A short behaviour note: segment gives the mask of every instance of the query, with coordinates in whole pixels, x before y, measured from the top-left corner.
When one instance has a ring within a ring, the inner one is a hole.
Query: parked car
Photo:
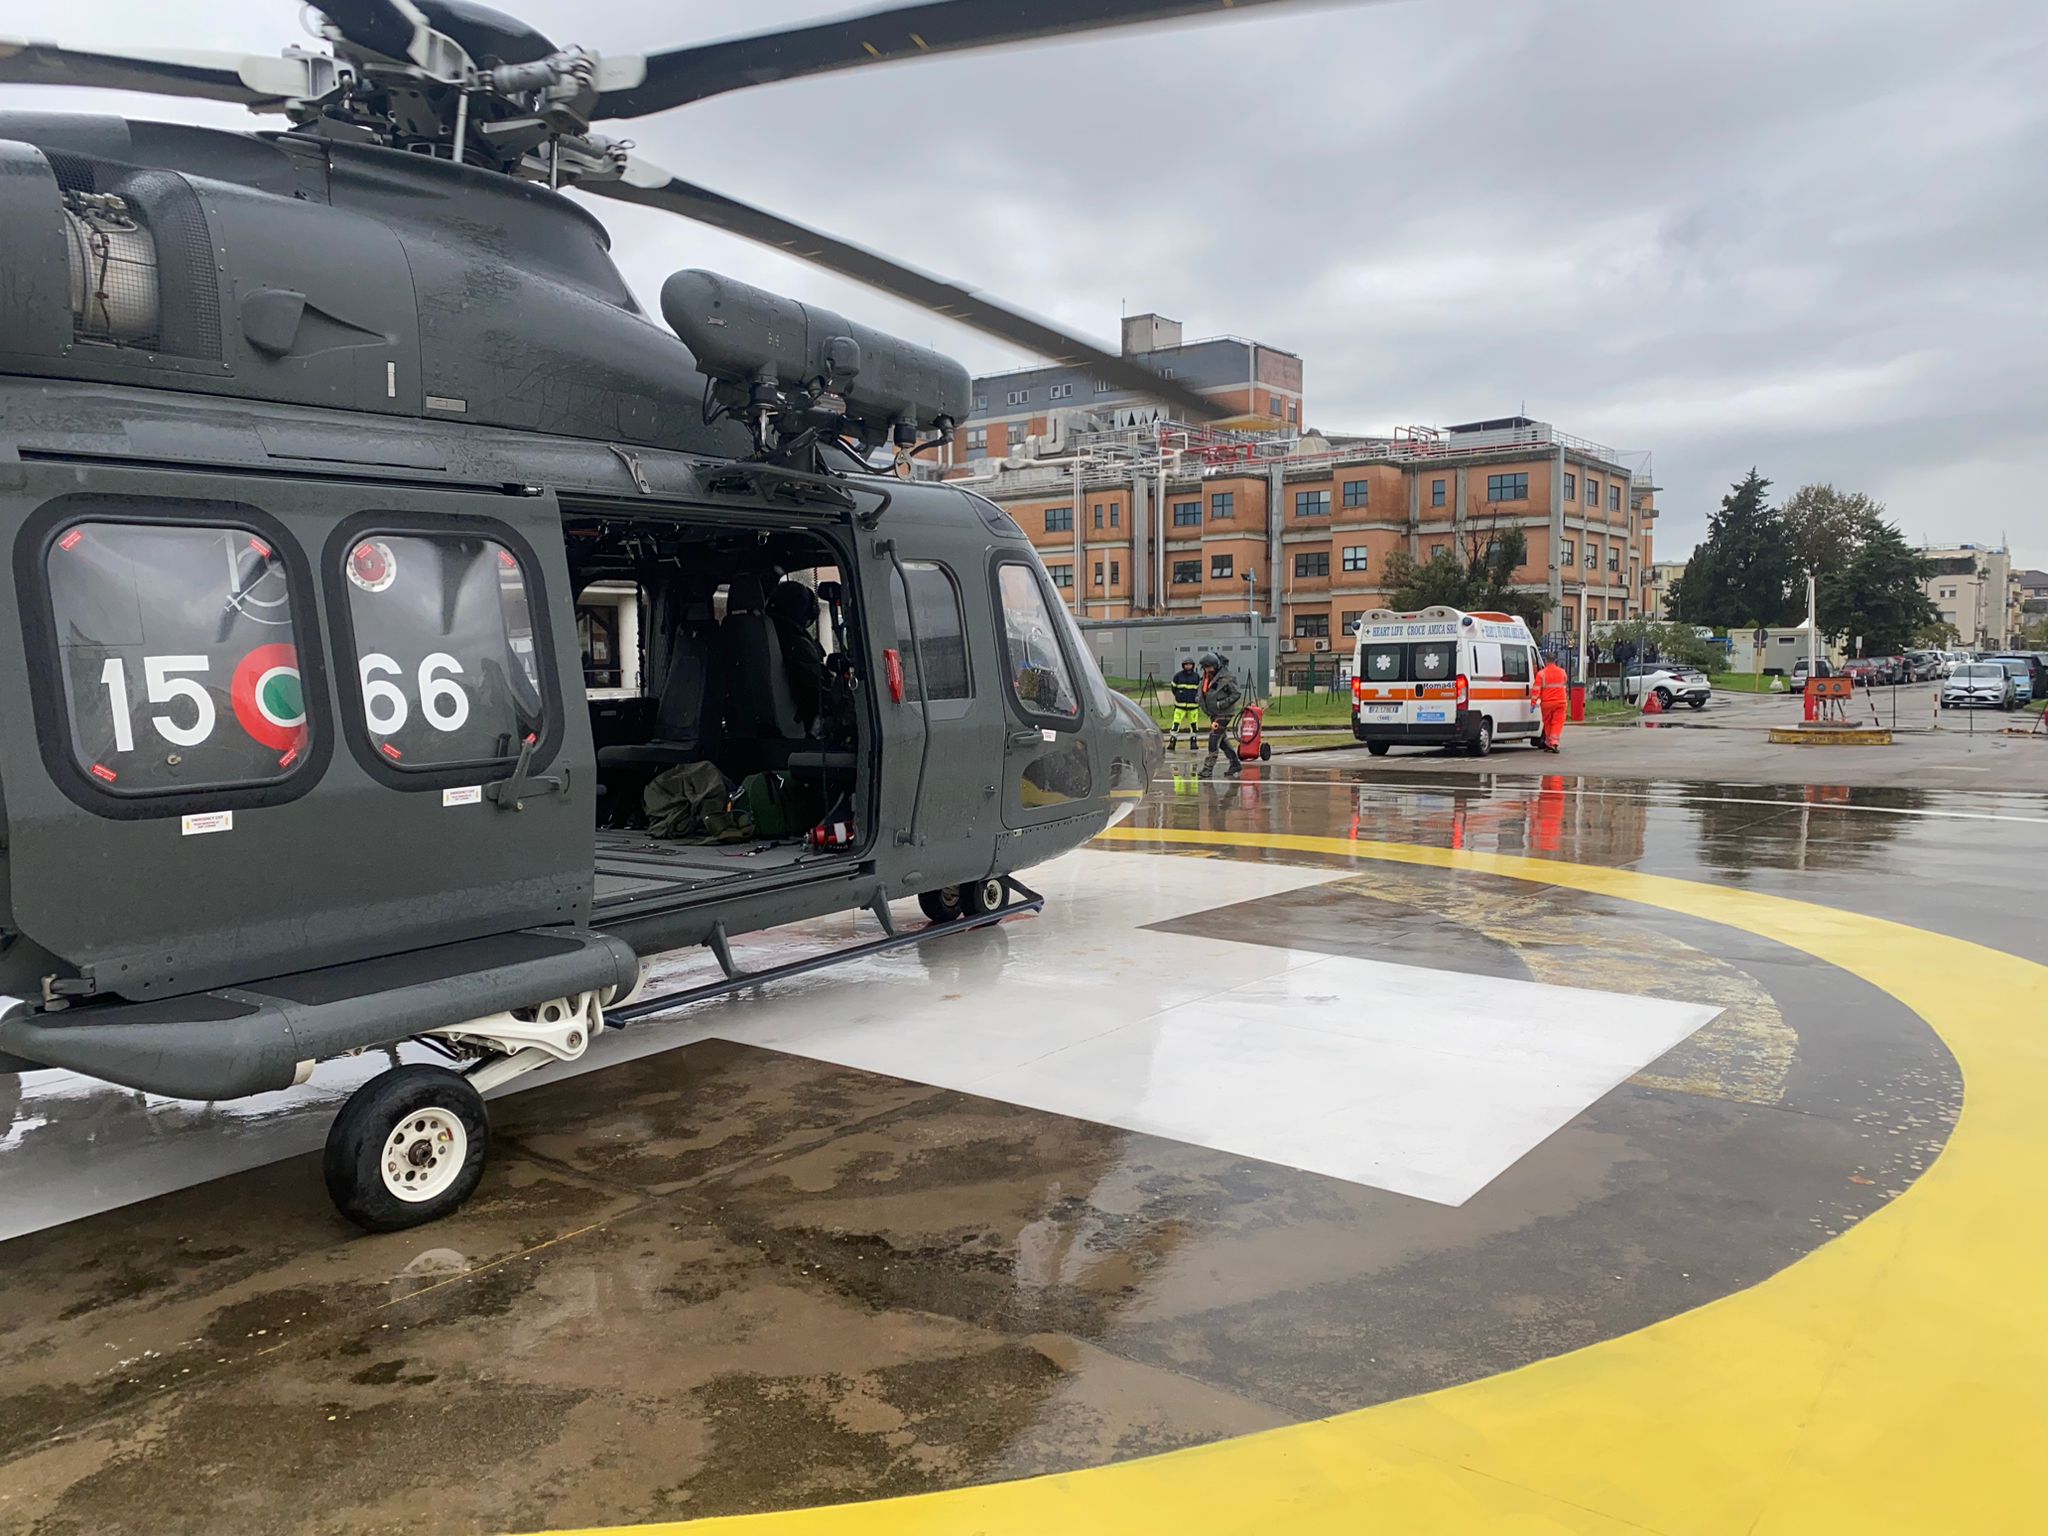
[[[1919,650],[1906,653],[1908,680],[1915,682],[1933,680],[1942,674],[1942,659],[1939,653],[1929,650]]]
[[[2048,663],[2040,653],[2012,651],[1987,655],[1983,660],[2000,663],[2019,662],[2027,669],[2027,685],[2022,702],[2028,702],[2034,699],[2048,697]]]
[[[1890,681],[1883,660],[1875,658],[1858,658],[1846,661],[1841,668],[1841,674],[1854,680],[1858,686],[1868,688]]]
[[[1673,666],[1648,668],[1619,678],[1620,698],[1638,702],[1651,695],[1656,696],[1661,707],[1668,709],[1676,702],[1682,702],[1696,710],[1704,707],[1711,697],[1711,684],[1706,675],[1693,668]]]
[[[1943,685],[1940,700],[1940,708],[1992,707],[2009,710],[2015,707],[2015,689],[2013,676],[2002,666],[1994,662],[1966,662],[1958,665]]]
[[[1998,655],[1985,658],[1984,665],[1997,665],[2006,670],[2013,679],[2017,707],[2029,704],[2037,697],[2048,696],[2048,688],[2037,689],[2036,669],[2041,665],[2033,657]]]
[[[1803,690],[1809,675],[1809,663],[1807,658],[1801,657],[1795,661],[1787,679],[1788,688],[1794,691]],[[1824,677],[1835,675],[1835,669],[1826,657],[1820,657],[1816,675]]]

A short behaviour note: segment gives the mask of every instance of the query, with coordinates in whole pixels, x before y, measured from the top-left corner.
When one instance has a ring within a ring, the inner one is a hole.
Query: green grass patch
[[[1774,678],[1767,675],[1761,676],[1749,673],[1722,673],[1710,675],[1711,686],[1718,691],[1735,691],[1751,693],[1770,693]]]

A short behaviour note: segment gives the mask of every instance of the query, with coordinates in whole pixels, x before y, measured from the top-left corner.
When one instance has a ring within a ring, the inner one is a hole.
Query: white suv
[[[1711,697],[1711,684],[1706,675],[1690,667],[1655,667],[1620,678],[1620,698],[1629,701],[1639,701],[1654,694],[1661,707],[1668,709],[1676,702],[1682,702],[1696,710],[1704,707]]]

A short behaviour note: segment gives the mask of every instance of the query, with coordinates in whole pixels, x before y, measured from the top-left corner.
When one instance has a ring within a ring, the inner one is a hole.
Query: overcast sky
[[[1875,494],[1913,539],[2010,541],[2021,563],[2048,568],[2048,11],[2039,0],[1405,0],[1396,4],[1277,7],[1201,23],[891,66],[737,93],[629,126],[641,149],[674,171],[1010,299],[1114,347],[1119,306],[1170,314],[1196,335],[1239,333],[1303,355],[1311,426],[1357,432],[1526,411],[1571,434],[1654,455],[1663,557],[1686,553],[1729,483],[1754,463],[1783,493],[1814,479]],[[601,201],[621,265],[650,309],[668,271],[703,265],[828,306],[948,351],[981,372],[1030,359],[758,247],[688,224]],[[143,43],[269,51],[303,38],[290,0],[208,0],[176,18],[154,0],[37,9],[3,0],[0,30],[112,49]],[[563,44],[641,51],[867,7],[780,0],[528,0],[519,12]],[[247,116],[203,103],[1,88],[0,102],[243,125]]]

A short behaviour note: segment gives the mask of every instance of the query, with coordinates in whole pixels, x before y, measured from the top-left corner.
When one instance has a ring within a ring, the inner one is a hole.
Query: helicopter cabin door
[[[23,464],[20,480],[0,491],[0,532],[11,544],[15,579],[0,602],[0,781],[5,787],[12,925],[80,973],[67,989],[142,998],[246,982],[526,928],[587,921],[591,899],[594,769],[555,497],[70,465]]]
[[[1006,737],[1003,801],[1005,826],[1015,829],[1063,819],[1094,793],[1093,772],[1077,678],[1078,660],[1067,648],[1068,626],[1056,611],[1059,601],[1038,564],[1013,554],[1000,553],[993,559],[992,572],[1009,727]]]

